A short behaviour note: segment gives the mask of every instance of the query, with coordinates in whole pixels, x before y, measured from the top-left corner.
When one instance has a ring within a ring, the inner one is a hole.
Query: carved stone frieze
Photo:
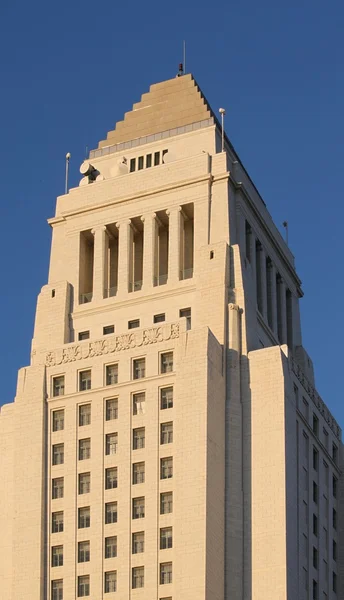
[[[118,352],[134,348],[179,338],[179,322],[172,324],[167,324],[163,326],[140,330],[124,334],[112,336],[108,338],[89,342],[82,343],[46,353],[45,364],[48,367],[89,358]]]

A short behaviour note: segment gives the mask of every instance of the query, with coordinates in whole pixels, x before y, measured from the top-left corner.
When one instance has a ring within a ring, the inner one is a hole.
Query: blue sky
[[[71,152],[71,186],[76,185],[86,146],[93,148],[152,83],[173,77],[181,60],[183,39],[187,40],[187,70],[193,73],[215,111],[222,105],[227,109],[226,131],[279,226],[285,218],[289,221],[290,241],[305,294],[301,303],[304,344],[315,363],[318,390],[340,423],[344,426],[344,406],[342,401],[343,285],[343,191],[341,183],[344,134],[343,108],[344,104],[344,3],[339,0],[291,0],[284,2],[269,0],[238,2],[139,2],[56,2],[3,0],[0,9],[0,49],[2,58],[0,104],[2,116],[0,154],[1,174],[1,228],[0,245],[2,290],[0,304],[2,341],[0,359],[3,371],[0,405],[13,399],[18,368],[28,364],[37,294],[47,279],[51,232],[45,220],[53,215],[56,196],[64,192],[64,154]]]

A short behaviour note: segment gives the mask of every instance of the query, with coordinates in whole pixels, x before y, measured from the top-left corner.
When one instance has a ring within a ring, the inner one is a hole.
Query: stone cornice
[[[68,346],[47,353],[45,357],[45,365],[49,367],[104,355],[116,353],[131,349],[179,338],[180,332],[179,322],[156,327],[129,332],[125,334],[109,336],[108,338]]]

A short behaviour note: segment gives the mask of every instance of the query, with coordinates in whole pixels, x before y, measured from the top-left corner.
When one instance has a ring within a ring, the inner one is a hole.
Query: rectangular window
[[[105,558],[113,558],[117,557],[117,536],[111,536],[105,538]]]
[[[136,169],[136,158],[132,158],[131,160],[130,158],[130,172],[134,172]]]
[[[332,517],[332,525],[334,530],[338,529],[337,528],[337,513],[336,509],[333,508]]]
[[[54,478],[52,481],[52,499],[54,499],[63,498],[64,494],[64,480],[63,476],[58,478]]]
[[[145,567],[142,566],[138,567],[134,567],[132,570],[132,588],[134,589],[143,588],[144,586],[144,568]]]
[[[316,505],[318,502],[318,485],[313,480],[313,501]]]
[[[303,566],[303,574],[304,588],[307,592],[308,590],[308,572]]]
[[[145,413],[145,394],[146,393],[142,392],[133,395],[133,415],[141,415]]]
[[[81,341],[86,340],[90,338],[90,331],[82,331],[84,332],[79,332],[78,336],[78,340]]]
[[[139,157],[138,158],[138,170],[142,170],[144,167],[144,158],[145,157],[141,156]]]
[[[160,566],[160,584],[162,585],[167,584],[171,584],[172,582],[172,562],[168,562],[166,563],[161,563]]]
[[[160,514],[168,514],[173,512],[173,492],[166,492],[160,494]]]
[[[333,442],[332,447],[332,458],[336,465],[338,462],[338,447]]]
[[[245,251],[246,257],[249,262],[251,262],[252,256],[251,249],[252,229],[250,225],[246,219],[245,221]]]
[[[63,600],[63,581],[64,580],[61,579],[57,580],[53,580],[51,585],[52,593],[52,600]]]
[[[154,315],[153,321],[156,325],[156,323],[164,322],[165,320],[165,313],[161,313],[161,314]]]
[[[78,576],[78,597],[86,597],[90,595],[90,576],[88,575]]]
[[[140,532],[136,532],[132,534],[132,554],[135,554],[144,552],[144,532],[142,531]]]
[[[173,387],[168,387],[166,388],[162,388],[160,391],[160,407],[161,409],[165,409],[172,408],[173,406]]]
[[[105,504],[105,524],[117,523],[117,502],[110,502]]]
[[[56,567],[63,566],[63,546],[61,545],[59,546],[53,546],[52,549],[52,567]]]
[[[169,549],[172,548],[172,527],[166,527],[160,529],[160,548],[161,550],[165,549]]]
[[[154,155],[154,166],[156,166],[160,164],[160,152],[155,152]]]
[[[117,453],[118,443],[118,433],[116,432],[114,433],[110,433],[106,435],[106,441],[105,454],[108,455],[113,455]]]
[[[132,518],[135,519],[144,518],[145,516],[145,498],[143,497],[136,497],[138,498],[133,498],[132,503],[133,507]]]
[[[79,460],[86,460],[90,458],[91,450],[91,442],[90,438],[87,438],[79,440]]]
[[[163,423],[161,424],[160,441],[161,445],[168,444],[173,442],[173,423],[171,422],[166,422],[168,423]]]
[[[140,379],[145,377],[145,358],[141,358],[137,359],[133,359],[133,379],[135,380]]]
[[[140,321],[139,319],[135,319],[128,322],[128,327],[129,331],[130,329],[139,328],[140,326]]]
[[[335,540],[333,540],[332,549],[332,556],[334,561],[337,561],[337,544]]]
[[[314,446],[313,448],[313,469],[316,471],[318,471],[319,455],[319,454],[316,448]]]
[[[89,472],[86,473],[80,473],[78,477],[79,482],[78,480],[79,486],[78,484],[79,491],[79,495],[86,494],[90,492],[90,481],[91,477]]]
[[[117,571],[111,571],[109,572],[105,572],[104,583],[104,589],[105,593],[111,593],[116,592],[117,586]]]
[[[173,352],[165,352],[167,353],[162,353],[160,356],[161,361],[160,364],[160,372],[163,374],[173,372]]]
[[[304,452],[304,456],[308,463],[309,451],[309,439],[306,433],[303,430],[303,442]]]
[[[314,513],[313,516],[313,534],[316,536],[318,536],[318,519],[316,515]]]
[[[313,547],[313,567],[316,569],[318,569],[318,552],[317,548]]]
[[[187,308],[183,309],[180,309],[179,314],[180,318],[186,318],[186,330],[191,330],[191,308]]]
[[[64,409],[60,409],[58,410],[53,411],[53,421],[52,423],[53,427],[53,432],[60,431],[64,429]]]
[[[152,165],[152,154],[148,154],[147,156],[146,154],[146,168],[150,168]]]
[[[78,527],[79,529],[86,528],[90,527],[90,507],[88,506],[86,507],[80,507],[78,510]]]
[[[137,428],[133,430],[133,450],[139,449],[143,449],[145,446],[145,429],[146,428],[142,427],[141,428]]]
[[[132,478],[132,482],[133,484],[137,484],[144,483],[145,479],[145,463],[143,462],[133,463]]]
[[[303,396],[303,410],[305,418],[306,418],[307,422],[309,421],[309,404],[305,398]]]
[[[118,418],[118,400],[117,398],[113,398],[111,399],[107,399],[106,402],[106,421],[108,421],[113,420]]]
[[[106,335],[113,334],[115,330],[114,325],[110,325],[108,326],[104,326],[103,329],[103,335]]]
[[[105,471],[105,489],[113,489],[117,488],[118,483],[117,472],[117,467],[110,467],[112,468],[107,468]]]
[[[53,397],[62,396],[64,395],[65,387],[65,380],[64,376],[56,376],[58,377],[53,377]]]
[[[329,469],[328,464],[324,461],[323,460],[324,474],[324,482],[327,489],[328,489],[329,483]]]
[[[79,391],[85,391],[91,389],[91,370],[87,370],[79,372]]]
[[[313,423],[312,425],[314,434],[317,436],[318,436],[319,430],[319,421],[317,416],[313,413]]]
[[[82,541],[78,543],[78,561],[79,563],[88,562],[90,561],[90,541]]]
[[[173,476],[173,459],[172,457],[168,457],[166,458],[162,458],[160,461],[160,479],[165,479],[172,478]]]
[[[333,572],[332,577],[332,588],[334,593],[337,593],[337,576],[335,572]]]
[[[333,497],[336,498],[337,498],[338,481],[336,477],[333,474],[332,481],[332,485]]]
[[[106,385],[113,385],[118,383],[118,364],[114,364],[112,365],[107,365],[106,368]]]
[[[64,463],[64,445],[65,444],[62,443],[58,444],[54,444],[52,448],[52,464],[55,465],[60,465]]]
[[[91,404],[87,404],[83,405],[79,405],[79,426],[86,426],[90,424],[91,422]]]
[[[52,533],[56,533],[63,532],[64,528],[64,515],[63,511],[58,511],[60,512],[56,512],[52,513]]]
[[[312,599],[314,600],[318,600],[318,585],[316,580],[313,580],[312,589]]]

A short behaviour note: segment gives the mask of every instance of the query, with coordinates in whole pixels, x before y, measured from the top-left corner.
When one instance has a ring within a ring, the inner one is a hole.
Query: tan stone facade
[[[334,600],[343,598],[342,487],[342,446],[340,429],[315,390],[312,364],[302,345],[298,303],[302,293],[293,258],[229,141],[221,153],[221,133],[215,117],[191,75],[154,85],[90,156],[89,164],[83,165],[80,186],[57,199],[56,215],[49,220],[53,233],[49,278],[38,299],[30,366],[20,369],[15,403],[2,407],[0,419],[0,469],[2,488],[0,499],[0,587],[3,600],[74,600],[78,598],[136,600]]]

